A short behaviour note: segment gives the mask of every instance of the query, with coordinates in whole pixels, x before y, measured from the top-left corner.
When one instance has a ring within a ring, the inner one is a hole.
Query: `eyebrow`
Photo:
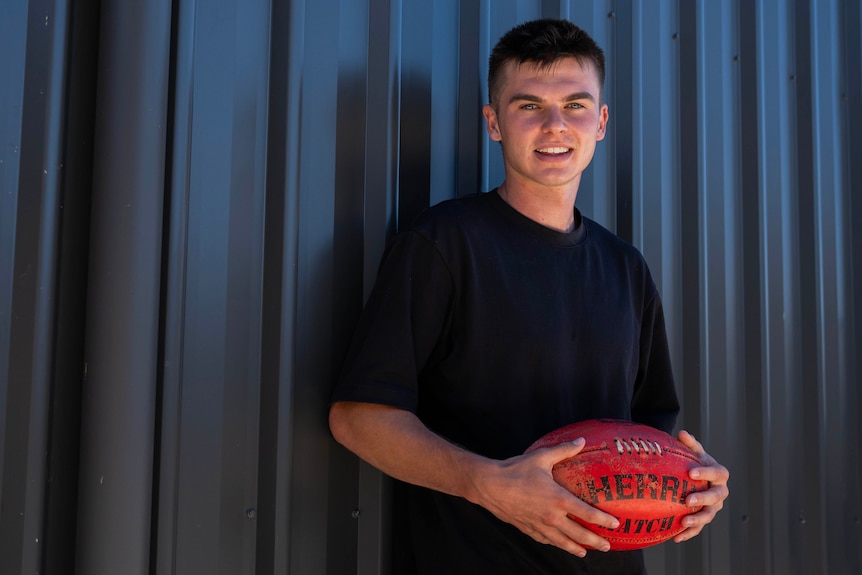
[[[537,103],[543,102],[543,99],[535,95],[527,93],[519,93],[512,96],[510,100],[510,104],[517,101],[525,101]],[[595,96],[589,92],[583,91],[579,92],[573,93],[564,98],[564,102],[569,102],[586,99],[595,102]]]

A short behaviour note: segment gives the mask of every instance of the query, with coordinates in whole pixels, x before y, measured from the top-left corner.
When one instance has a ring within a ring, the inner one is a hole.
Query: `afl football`
[[[602,419],[575,423],[551,432],[534,442],[525,453],[584,437],[587,443],[576,456],[561,461],[554,465],[552,473],[557,482],[585,502],[616,517],[620,522],[619,528],[612,530],[571,517],[588,529],[609,541],[612,551],[640,549],[669,540],[685,529],[680,522],[684,516],[700,510],[684,505],[687,495],[708,489],[708,482],[689,478],[689,470],[700,465],[697,456],[677,439],[662,431],[642,424],[624,420]]]

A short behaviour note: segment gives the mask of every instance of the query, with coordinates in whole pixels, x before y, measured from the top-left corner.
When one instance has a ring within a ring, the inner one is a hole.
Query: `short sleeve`
[[[676,391],[668,344],[662,304],[660,297],[653,285],[653,295],[645,306],[642,318],[639,348],[639,368],[635,383],[631,409],[632,419],[670,433],[674,426],[680,409]]]
[[[406,231],[395,237],[383,258],[375,285],[365,306],[332,396],[332,401],[355,401],[383,404],[415,412],[418,407],[418,385],[419,373],[432,354],[446,343],[445,328],[450,322],[453,299],[453,283],[448,268],[432,242],[415,231]]]

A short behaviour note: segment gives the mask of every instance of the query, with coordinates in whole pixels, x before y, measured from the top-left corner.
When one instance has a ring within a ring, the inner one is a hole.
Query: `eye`
[[[572,109],[582,109],[586,107],[580,103],[576,102],[572,102],[566,105],[566,107]]]
[[[538,109],[538,105],[533,103],[527,103],[520,106],[520,109],[525,110],[534,110]]]

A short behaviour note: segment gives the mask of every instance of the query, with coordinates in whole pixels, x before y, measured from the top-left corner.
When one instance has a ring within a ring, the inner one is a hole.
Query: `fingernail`
[[[616,521],[613,521],[610,527],[610,529],[616,529],[619,527],[620,523],[618,520],[614,520]]]
[[[701,472],[699,470],[695,469],[690,472],[690,476],[695,479],[701,476]]]
[[[699,504],[699,498],[696,496],[690,496],[688,501],[688,505],[691,506],[695,506]]]
[[[585,439],[582,437],[580,437],[571,442],[575,445],[580,445],[585,443]]]
[[[610,544],[605,544],[601,546],[600,551],[604,552],[608,552],[610,549]]]

